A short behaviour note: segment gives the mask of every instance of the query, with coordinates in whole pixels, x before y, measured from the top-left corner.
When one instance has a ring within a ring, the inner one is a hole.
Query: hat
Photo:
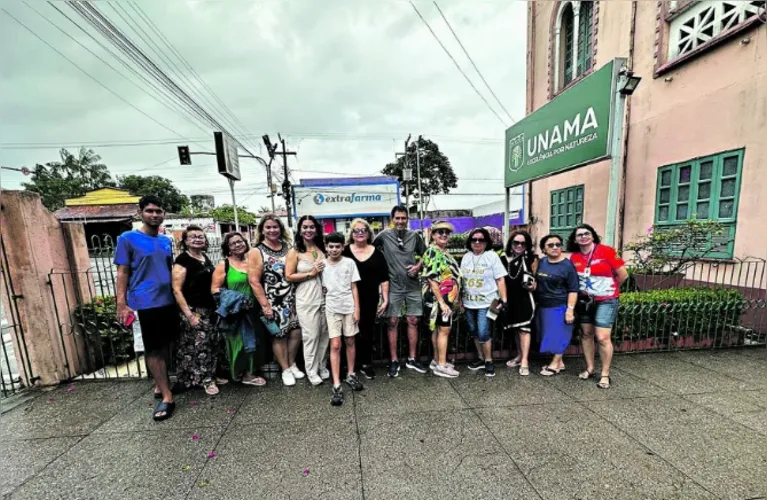
[[[454,226],[450,223],[446,221],[438,221],[434,223],[433,223],[431,227],[431,232],[441,229],[445,229],[451,232],[455,232]]]

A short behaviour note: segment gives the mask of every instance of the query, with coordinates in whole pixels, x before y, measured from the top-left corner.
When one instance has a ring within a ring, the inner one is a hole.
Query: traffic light
[[[189,148],[188,146],[178,146],[179,161],[181,165],[192,165],[191,158]]]

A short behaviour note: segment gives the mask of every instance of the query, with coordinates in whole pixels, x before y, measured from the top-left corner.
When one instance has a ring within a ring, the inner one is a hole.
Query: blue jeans
[[[579,318],[579,324],[592,324],[599,328],[604,328],[609,329],[613,327],[617,316],[619,303],[618,299],[607,299],[609,300],[596,301],[590,313]]]
[[[489,342],[491,339],[491,320],[487,318],[487,313],[489,308],[484,308],[480,309],[465,309],[465,315],[469,330],[470,335],[476,338],[479,343],[482,344]]]

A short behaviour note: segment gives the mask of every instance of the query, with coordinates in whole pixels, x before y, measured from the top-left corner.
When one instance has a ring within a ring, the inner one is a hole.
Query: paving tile
[[[589,403],[599,414],[643,444],[710,491],[722,498],[731,499],[754,498],[767,495],[767,477],[764,473],[767,468],[767,442],[762,435],[689,400],[675,397],[671,398],[653,398]]]
[[[250,426],[230,427],[216,448],[217,458],[208,462],[188,498],[204,500],[253,499],[284,499],[299,500],[334,499],[347,500],[363,498],[356,427],[353,423],[328,425],[328,421],[305,421],[301,422],[277,422]]]
[[[3,415],[0,430],[0,439],[24,439],[86,435],[128,405],[143,393],[149,394],[152,388],[147,381],[123,382],[82,382],[56,388]]]
[[[579,401],[589,401],[649,397],[654,396],[669,396],[669,392],[647,380],[636,376],[618,368],[611,368],[611,388],[606,391],[595,386],[599,379],[594,378],[587,380],[578,379],[578,374],[585,369],[585,365],[580,369],[571,371],[563,372],[556,376],[549,379],[551,386],[558,389],[572,399]]]
[[[11,500],[61,500],[99,500],[107,498],[154,500],[165,500],[184,499],[195,482],[195,478],[209,459],[208,454],[220,437],[221,433],[212,431],[201,433],[198,441],[193,441],[189,432],[179,430],[167,431],[92,435],[85,438],[46,468],[43,472],[26,482],[11,494]]]
[[[77,437],[69,437],[65,438],[50,438],[30,440],[0,440],[0,469],[2,473],[0,477],[0,494],[3,498],[14,489],[39,472],[47,465],[74,445],[83,438]]]
[[[477,412],[543,498],[616,499],[664,499],[717,498],[695,482],[625,434],[578,403],[537,406],[481,409]],[[603,404],[616,404],[612,401]]]
[[[234,426],[248,426],[261,423],[283,422],[340,420],[350,422],[353,418],[353,405],[345,404],[340,407],[334,407],[330,405],[331,385],[327,383],[314,387],[307,383],[298,382],[296,386],[290,387],[285,387],[278,383],[274,383],[263,389],[249,394],[238,411],[234,422]],[[345,395],[348,403],[352,401],[351,391],[346,386]]]
[[[383,376],[367,383],[364,391],[355,394],[356,411],[358,415],[374,415],[416,413],[431,411],[450,411],[467,408],[467,405],[451,385],[449,380],[433,376],[419,375],[413,375],[409,374],[395,378]]]
[[[754,389],[760,387],[755,382],[746,380],[740,380],[721,374],[682,360],[675,356],[675,352],[651,355],[643,354],[616,358],[615,364],[618,369],[650,382],[670,392],[678,394],[686,394],[731,391]]]
[[[189,429],[213,427],[223,428],[229,424],[240,406],[249,394],[259,390],[251,387],[234,385],[227,385],[222,387],[220,393],[216,396],[210,397],[200,390],[191,391],[180,394],[175,397],[176,407],[173,417],[161,422],[156,422],[152,419],[153,411],[157,403],[150,392],[139,397],[94,432],[99,433],[121,432],[136,431],[151,431],[163,429]]]
[[[561,391],[556,388],[555,381],[536,375],[541,368],[531,365],[531,376],[519,376],[517,370],[506,369],[505,364],[497,366],[497,375],[491,378],[485,377],[483,371],[473,372],[467,369],[463,371],[460,377],[449,380],[451,384],[470,407],[496,407],[552,403],[559,402],[569,402],[570,398]]]
[[[763,389],[767,390],[767,358],[763,359],[747,355],[745,350],[725,351],[696,351],[675,353],[674,356],[682,360],[732,378],[748,382],[750,387]]]
[[[359,418],[362,464],[366,500],[400,498],[434,499],[455,498],[489,499],[508,498],[540,498],[474,413],[468,409],[460,411],[398,415],[382,415]]]

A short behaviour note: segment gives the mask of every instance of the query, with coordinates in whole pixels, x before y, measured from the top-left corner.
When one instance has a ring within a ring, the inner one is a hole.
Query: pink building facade
[[[715,219],[726,225],[731,242],[716,258],[767,258],[767,239],[764,234],[767,199],[767,16],[763,1],[650,1],[632,2],[606,0],[596,1],[528,2],[527,114],[531,113],[615,58],[626,58],[628,68],[642,79],[635,93],[627,99],[622,141],[621,174],[615,244],[621,248],[655,225],[674,225],[694,215]],[[604,234],[606,220],[610,161],[606,160],[527,183],[527,214],[537,237],[550,232],[566,233],[582,219]]]

